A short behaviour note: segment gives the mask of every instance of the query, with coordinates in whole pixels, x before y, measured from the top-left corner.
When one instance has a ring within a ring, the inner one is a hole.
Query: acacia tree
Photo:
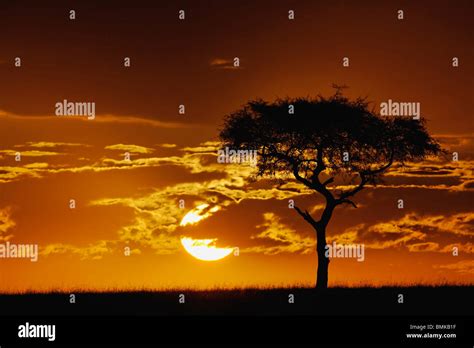
[[[234,149],[258,150],[257,176],[265,176],[292,177],[324,198],[325,206],[320,217],[316,218],[307,211],[295,205],[296,212],[314,228],[317,242],[316,249],[318,261],[316,288],[327,288],[329,259],[325,256],[327,227],[336,207],[347,204],[357,207],[352,198],[368,185],[375,185],[392,164],[397,163],[402,167],[406,161],[421,160],[430,155],[436,155],[441,152],[440,144],[427,133],[424,119],[416,120],[410,117],[383,117],[370,110],[368,102],[362,98],[350,100],[341,93],[341,89],[337,88],[336,93],[329,98],[317,97],[279,99],[271,103],[261,100],[250,101],[239,110],[226,116],[220,134],[220,138],[224,145]]]

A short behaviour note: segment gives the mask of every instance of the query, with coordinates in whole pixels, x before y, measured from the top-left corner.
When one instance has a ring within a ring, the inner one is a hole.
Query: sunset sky
[[[0,292],[40,289],[87,289],[291,285],[315,283],[317,261],[314,230],[293,210],[288,208],[289,198],[318,217],[323,199],[290,179],[282,188],[267,178],[256,181],[249,179],[256,169],[241,164],[217,164],[218,136],[224,117],[252,99],[325,95],[333,93],[331,84],[348,85],[345,94],[351,98],[367,96],[376,113],[384,100],[419,102],[430,133],[447,149],[447,157],[433,158],[421,163],[408,163],[404,169],[395,164],[380,186],[366,188],[354,198],[359,207],[338,207],[328,227],[328,241],[366,244],[365,260],[335,259],[329,265],[329,285],[460,282],[474,284],[474,166],[472,1],[457,1],[455,6],[448,1],[390,1],[274,1],[139,1],[98,5],[94,2],[55,2],[39,6],[33,0],[20,3],[5,1],[0,4],[0,243],[39,243],[40,253],[38,263],[23,259],[0,259]],[[199,261],[184,250],[179,239],[184,236],[199,239],[216,239],[217,247],[238,247],[241,254],[213,262]],[[55,104],[64,100],[96,103],[96,118],[55,116]],[[205,203],[204,218],[192,225],[179,226],[185,214]],[[178,10],[186,10],[186,20],[178,20]],[[350,57],[350,67],[342,67],[342,57]],[[397,199],[404,199],[405,209],[397,209]],[[295,21],[288,20],[288,10],[295,10]],[[123,67],[124,56],[131,59],[131,67]],[[178,105],[185,104],[186,114],[178,114]],[[451,162],[452,152],[459,152],[459,161]],[[459,57],[459,67],[452,67],[452,57]],[[69,20],[70,9],[76,10],[76,20]],[[397,20],[398,9],[404,10],[404,20]],[[240,58],[240,68],[232,66],[234,57]],[[459,247],[459,256],[452,256],[453,245]],[[14,67],[15,57],[21,57],[21,67]],[[70,198],[76,201],[76,209],[69,209]],[[130,256],[123,255],[126,246],[133,250]],[[131,161],[124,160],[124,152],[131,153]],[[15,153],[21,152],[21,161],[15,161]]]

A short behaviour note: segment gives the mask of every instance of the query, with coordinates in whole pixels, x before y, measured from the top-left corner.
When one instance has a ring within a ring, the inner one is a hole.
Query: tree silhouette
[[[294,209],[314,228],[316,234],[318,263],[316,288],[327,288],[329,259],[325,257],[326,245],[326,229],[336,207],[343,204],[349,204],[356,207],[352,197],[369,185],[375,185],[394,162],[402,166],[407,161],[421,160],[430,155],[436,155],[442,151],[438,142],[428,134],[424,119],[416,120],[411,117],[383,117],[368,109],[369,103],[363,98],[351,100],[343,95],[340,87],[336,87],[336,93],[327,99],[321,96],[315,97],[278,99],[272,103],[261,100],[250,101],[239,110],[226,116],[220,134],[220,138],[224,145],[232,149],[258,150],[257,176],[266,176],[293,177],[302,184],[324,197],[325,206],[319,219],[315,219],[311,214],[295,205]],[[339,190],[336,186],[344,187]]]

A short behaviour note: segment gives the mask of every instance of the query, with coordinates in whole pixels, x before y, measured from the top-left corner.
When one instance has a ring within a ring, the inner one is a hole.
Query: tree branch
[[[295,164],[297,163],[292,163],[293,174],[297,180],[301,182],[305,185],[310,188],[316,189],[312,182],[311,182],[305,178],[299,175],[299,165]]]
[[[316,172],[322,171],[326,168],[322,160],[322,152],[318,151],[318,161],[320,160],[322,162],[318,162],[317,167],[310,180],[300,175],[299,173],[301,161],[298,160],[286,154],[279,152],[272,145],[272,152],[266,155],[272,156],[280,160],[285,161],[290,164],[293,174],[295,178],[306,186],[320,193],[325,197],[327,202],[333,203],[335,201],[334,197],[324,184],[321,183],[317,175],[315,176]]]
[[[332,177],[326,180],[326,181],[321,184],[324,186],[326,186],[331,183],[334,182],[334,177]]]
[[[318,180],[319,182],[319,174],[325,170],[326,169],[326,165],[324,164],[323,157],[323,153],[322,148],[321,146],[317,148],[317,161],[316,159],[317,164],[315,170],[313,171],[312,180]]]
[[[337,200],[337,202],[339,202],[345,199],[354,195],[360,191],[364,188],[366,183],[369,181],[367,177],[361,171],[359,174],[361,178],[361,180],[358,186],[352,190],[349,190],[345,192],[341,193],[341,194]]]
[[[352,201],[348,199],[344,199],[342,200],[338,200],[337,204],[339,205],[340,204],[349,204],[353,206],[355,208],[357,208],[357,205]]]
[[[358,186],[352,190],[347,191],[342,193],[341,194],[336,201],[338,203],[349,197],[353,196],[357,193],[362,190],[369,181],[370,178],[384,171],[390,167],[393,163],[394,156],[394,152],[392,151],[389,161],[387,164],[375,170],[367,170],[359,172],[359,176],[361,177],[361,180]]]
[[[317,223],[311,216],[306,209],[305,212],[304,212],[296,206],[294,206],[294,208],[298,213],[300,215],[309,223],[314,227],[316,228]]]

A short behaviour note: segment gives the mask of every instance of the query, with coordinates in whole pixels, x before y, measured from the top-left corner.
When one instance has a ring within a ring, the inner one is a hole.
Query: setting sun
[[[201,204],[187,213],[183,218],[180,223],[181,226],[191,225],[195,224],[200,221],[211,216],[213,213],[217,212],[220,208],[219,206],[215,206],[211,208],[209,208],[209,204]]]
[[[181,238],[181,242],[185,250],[191,255],[197,259],[205,261],[216,261],[224,258],[230,254],[233,250],[233,248],[219,248],[213,245],[217,239],[194,239],[187,237]]]

